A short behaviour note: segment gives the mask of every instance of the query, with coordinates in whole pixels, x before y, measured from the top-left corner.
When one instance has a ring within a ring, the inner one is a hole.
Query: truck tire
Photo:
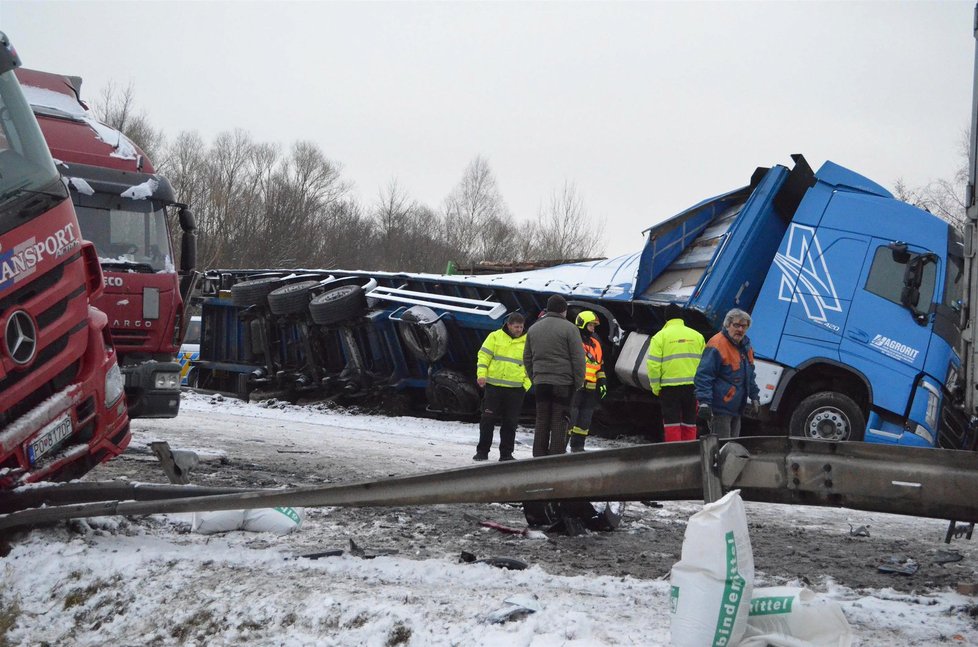
[[[268,294],[281,285],[281,277],[265,277],[235,284],[231,288],[231,299],[233,304],[238,307],[245,308],[258,304],[264,305]]]
[[[475,384],[458,371],[447,369],[443,369],[434,372],[429,376],[426,391],[426,396],[430,407],[434,410],[458,416],[469,416],[478,413],[480,408],[480,396]]]
[[[863,439],[866,423],[865,416],[856,402],[846,395],[830,391],[823,391],[811,395],[800,402],[791,416],[789,424],[790,436],[817,440],[850,441],[858,441]]]
[[[429,308],[424,306],[413,306],[404,312],[398,324],[400,335],[409,352],[418,359],[430,363],[437,361],[445,355],[448,349],[448,332],[445,323],[437,318],[437,314]]]
[[[307,280],[279,287],[268,293],[267,298],[269,308],[272,313],[278,315],[285,315],[304,312],[307,310],[312,294],[312,290],[319,285],[319,281],[313,280]]]
[[[360,316],[366,309],[366,301],[363,290],[359,285],[346,285],[325,292],[313,298],[308,304],[308,308],[313,321],[319,325],[331,325]]]

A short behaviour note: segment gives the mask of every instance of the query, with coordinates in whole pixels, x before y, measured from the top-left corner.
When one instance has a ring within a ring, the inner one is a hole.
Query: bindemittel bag
[[[755,588],[752,595],[751,609],[745,634],[739,647],[849,647],[852,642],[852,631],[840,605],[832,599],[818,597],[811,589],[783,586],[781,587]]]
[[[708,504],[689,519],[685,533],[680,561],[673,566],[671,573],[671,639],[673,647],[719,647],[736,646],[745,632],[754,578],[754,566],[744,507],[738,490],[733,490],[715,503]]]

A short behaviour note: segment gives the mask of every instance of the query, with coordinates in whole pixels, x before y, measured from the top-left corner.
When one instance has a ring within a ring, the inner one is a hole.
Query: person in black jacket
[[[583,386],[585,374],[585,357],[579,330],[566,318],[567,302],[561,295],[553,295],[548,299],[546,313],[531,326],[527,334],[524,351],[524,366],[535,388],[536,408],[536,420],[533,450],[533,457],[564,453],[566,445],[567,419],[571,395]]]

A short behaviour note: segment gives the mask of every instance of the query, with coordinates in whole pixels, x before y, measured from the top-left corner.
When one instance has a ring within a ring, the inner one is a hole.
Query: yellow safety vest
[[[686,326],[681,318],[668,320],[661,330],[653,336],[649,346],[647,361],[649,379],[653,393],[658,396],[663,386],[670,387],[692,384],[705,346],[705,340],[700,333]]]
[[[513,338],[502,328],[491,333],[484,342],[477,355],[477,378],[486,378],[487,384],[503,387],[522,387],[527,390],[530,388],[531,382],[526,373],[523,362],[523,356],[526,337],[525,333],[519,337]]]

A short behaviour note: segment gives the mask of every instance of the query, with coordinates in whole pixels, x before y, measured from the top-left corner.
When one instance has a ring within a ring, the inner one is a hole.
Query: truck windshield
[[[31,110],[12,71],[0,74],[0,235],[43,213],[68,196],[67,191],[58,175],[43,137]]]
[[[75,195],[75,206],[83,238],[95,244],[102,265],[107,269],[116,269],[143,272],[175,272],[169,241],[165,209],[159,202],[144,200],[131,200],[105,194]]]

